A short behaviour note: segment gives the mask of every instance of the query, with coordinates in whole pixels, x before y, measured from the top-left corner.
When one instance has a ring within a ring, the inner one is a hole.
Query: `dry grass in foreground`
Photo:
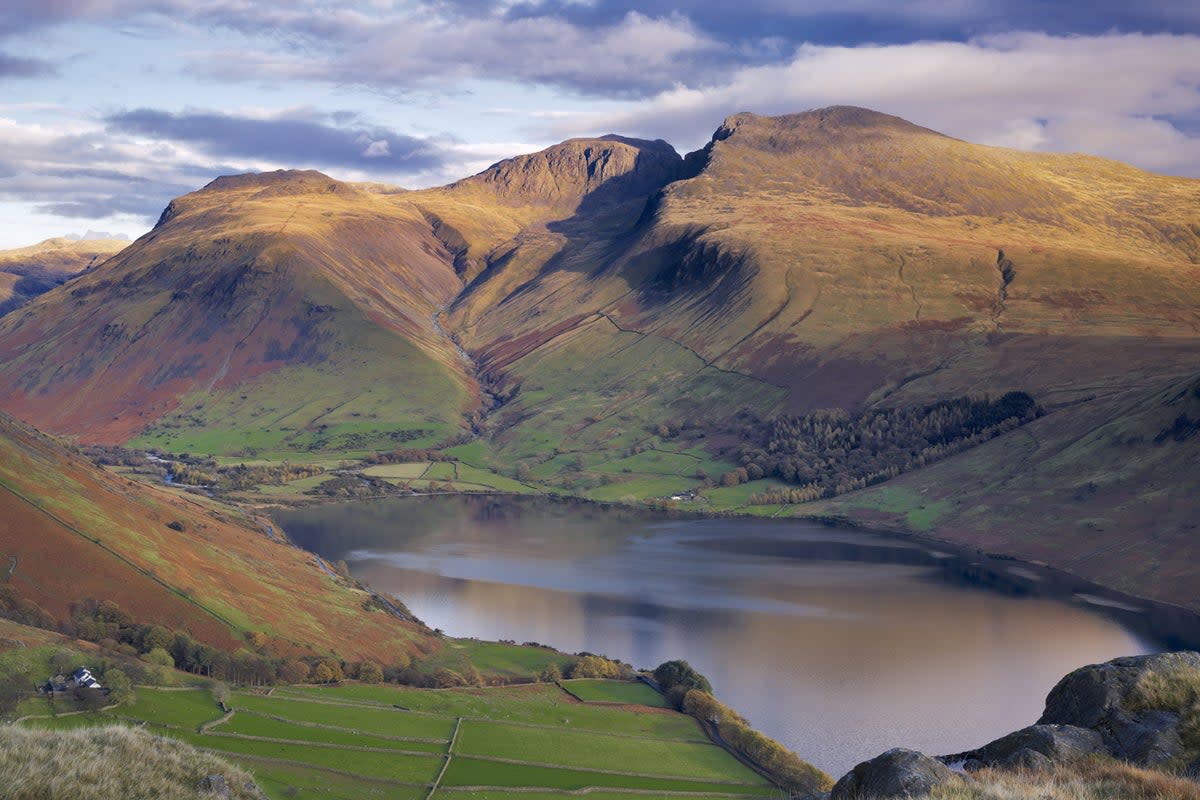
[[[953,787],[939,787],[930,794],[931,800],[1027,800],[1032,797],[1041,800],[1200,800],[1200,783],[1188,779],[1136,767],[1112,760],[1094,759],[1074,766],[1058,765],[1049,771],[1005,770],[984,770],[974,773],[975,780]]]
[[[199,789],[200,782],[208,776],[222,776],[233,800],[259,800],[263,797],[249,773],[187,744],[131,728],[116,726],[65,731],[40,731],[5,725],[0,728],[0,798],[7,800],[73,800],[84,797],[94,800],[163,800],[213,798],[215,794]]]

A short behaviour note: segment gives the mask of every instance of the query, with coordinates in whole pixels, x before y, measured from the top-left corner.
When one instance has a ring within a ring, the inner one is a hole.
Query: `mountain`
[[[417,209],[402,199],[336,182],[314,172],[282,172],[218,179],[200,191],[172,201],[155,228],[101,267],[0,320],[0,389],[6,409],[44,429],[106,443],[126,442],[155,422],[156,442],[181,450],[245,453],[316,449],[363,450],[388,448],[400,441],[439,440],[462,429],[475,387],[453,346],[439,330],[434,316],[461,288],[445,250]]]
[[[1054,563],[1128,590],[1200,608],[1187,580],[1195,545],[1189,532],[1200,409],[1190,405],[1200,359],[1200,181],[1156,175],[1095,157],[1022,152],[967,143],[872,110],[836,107],[779,117],[731,115],[702,150],[681,157],[668,144],[613,136],[576,140],[507,160],[449,186],[418,191],[342,183],[308,171],[226,177],[171,203],[156,228],[101,266],[0,319],[0,407],[50,431],[98,441],[231,456],[308,457],[472,442],[454,453],[510,475],[601,499],[660,497],[696,490],[704,502],[761,513],[822,513],[909,529]],[[1037,421],[874,487],[816,504],[745,506],[768,480],[722,489],[703,481],[740,465],[740,445],[762,420],[835,408],[852,415],[1011,392],[1027,393],[1043,412]]]
[[[199,642],[232,651],[257,637],[282,655],[336,653],[347,659],[375,658],[389,664],[428,648],[428,633],[383,611],[363,612],[369,594],[332,576],[308,553],[286,543],[263,522],[202,498],[184,497],[100,469],[52,439],[0,413],[0,555],[4,560],[3,587],[59,624],[71,619],[73,608],[87,600],[113,602],[139,623],[186,631]]]
[[[569,388],[586,394],[597,377],[632,404],[653,393],[661,416],[719,415],[745,405],[761,413],[918,402],[963,393],[1023,389],[1049,405],[1132,385],[1151,386],[1194,363],[1200,327],[1200,182],[1156,176],[1097,158],[1026,153],[967,144],[882,114],[847,107],[776,118],[740,114],[725,121],[705,150],[687,157],[692,178],[673,182],[616,230],[597,230],[584,215],[550,226],[552,243],[514,239],[493,249],[490,269],[456,301],[452,317],[466,347],[511,387],[564,378],[584,352],[591,369]],[[605,425],[573,437],[584,447],[612,433]],[[510,416],[530,416],[536,407],[518,394]],[[594,391],[594,406],[619,419],[621,410]],[[647,349],[662,361],[652,375],[643,373]],[[512,352],[516,342],[541,348],[532,357]],[[678,374],[666,389],[655,384],[663,371]],[[681,381],[689,385],[684,397],[671,395]]]
[[[65,238],[52,238],[29,247],[0,251],[0,315],[21,307],[37,296],[61,284],[70,278],[101,263],[128,245],[127,241],[109,238],[91,238],[80,240]]]

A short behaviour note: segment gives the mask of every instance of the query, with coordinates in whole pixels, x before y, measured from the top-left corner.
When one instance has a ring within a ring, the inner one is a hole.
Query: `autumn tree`
[[[373,661],[366,661],[360,666],[359,670],[358,679],[365,683],[379,683],[383,681],[383,669],[379,664]]]

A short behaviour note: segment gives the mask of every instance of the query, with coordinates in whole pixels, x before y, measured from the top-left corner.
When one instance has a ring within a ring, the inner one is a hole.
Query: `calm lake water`
[[[590,506],[504,499],[446,497],[346,504],[279,513],[276,518],[297,543],[332,560],[345,559],[356,577],[400,597],[424,622],[453,636],[542,642],[570,652],[591,650],[649,669],[668,659],[683,658],[709,677],[718,696],[765,732],[837,777],[858,762],[897,745],[935,754],[963,751],[1036,721],[1046,693],[1062,675],[1078,666],[1155,649],[1121,626],[1083,606],[1047,599],[1011,596],[965,584],[943,568],[948,556],[894,537],[804,523],[748,520],[664,520]]]

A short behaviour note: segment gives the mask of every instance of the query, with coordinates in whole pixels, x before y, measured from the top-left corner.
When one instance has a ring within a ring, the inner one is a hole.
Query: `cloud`
[[[509,17],[499,16],[457,17],[411,13],[381,19],[348,12],[334,17],[265,14],[247,30],[247,19],[227,20],[249,33],[260,25],[277,24],[289,36],[302,40],[304,46],[198,53],[192,60],[191,71],[225,80],[304,80],[363,86],[386,91],[440,91],[471,79],[504,80],[563,88],[586,94],[639,97],[668,88],[685,75],[709,75],[741,58],[698,29],[685,17],[675,14],[652,18],[632,10],[611,24],[592,28],[581,27],[554,16]]]
[[[393,94],[445,91],[470,78],[533,83],[590,95],[623,98],[652,96],[678,85],[694,87],[718,83],[737,69],[780,64],[800,45],[850,46],[930,41],[965,42],[981,35],[1018,30],[1093,36],[1114,32],[1135,33],[1200,34],[1200,5],[1169,0],[1099,0],[1087,4],[1063,0],[759,0],[717,3],[699,0],[429,0],[362,3],[349,0],[297,3],[285,0],[7,0],[0,12],[0,35],[70,21],[91,20],[107,25],[140,25],[149,31],[190,31],[195,38],[209,41],[215,29],[238,34],[237,48],[217,49],[205,45],[192,55],[190,71],[228,81],[321,81],[340,86],[352,85]]]
[[[339,115],[331,125],[331,114],[307,112],[260,118],[205,111],[174,113],[151,109],[137,109],[112,114],[105,119],[110,131],[147,137],[160,141],[186,143],[216,158],[247,158],[277,162],[295,167],[367,169],[394,178],[440,168],[443,160],[438,148],[428,141],[382,128],[364,125],[355,115]]]
[[[395,181],[410,176],[422,183],[441,182],[446,170],[457,171],[470,156],[437,145],[364,123],[357,114],[321,114],[294,110],[269,117],[236,116],[219,112],[195,111],[176,114],[149,109],[119,112],[97,121],[72,116],[65,108],[61,117],[46,126],[0,118],[0,201],[23,203],[41,213],[96,221],[134,217],[150,225],[171,198],[193,191],[219,175],[293,167],[316,167],[342,179]]]
[[[721,118],[739,111],[778,114],[837,104],[861,105],[903,117],[951,135],[982,143],[1042,150],[1090,152],[1124,160],[1148,169],[1200,176],[1199,132],[1173,126],[1171,119],[1194,119],[1200,111],[1200,36],[1117,34],[1087,37],[1016,33],[979,37],[967,42],[920,42],[902,45],[847,47],[803,45],[785,63],[742,68],[715,84],[677,86],[598,120],[595,115],[556,121],[548,129],[557,137],[614,130],[631,135],[666,138],[684,149],[702,145]]]
[[[48,61],[13,56],[0,52],[0,79],[7,78],[36,78],[49,76],[56,73],[56,67]]]

